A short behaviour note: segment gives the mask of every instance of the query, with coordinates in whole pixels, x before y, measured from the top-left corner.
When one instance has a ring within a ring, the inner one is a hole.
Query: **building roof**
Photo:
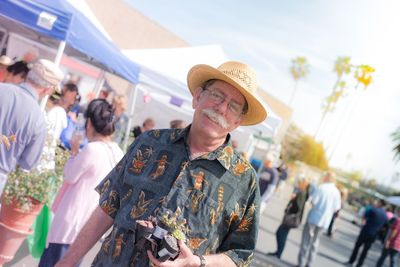
[[[114,42],[120,49],[139,49],[162,48],[172,48],[190,46],[190,44],[186,42],[160,25],[145,16],[125,2],[120,0],[86,0],[86,1],[90,8]]]

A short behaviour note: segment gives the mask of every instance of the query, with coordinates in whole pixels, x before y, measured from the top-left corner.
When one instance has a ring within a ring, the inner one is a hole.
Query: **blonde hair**
[[[305,176],[300,176],[298,180],[297,181],[298,184],[307,184],[309,183],[309,179]]]

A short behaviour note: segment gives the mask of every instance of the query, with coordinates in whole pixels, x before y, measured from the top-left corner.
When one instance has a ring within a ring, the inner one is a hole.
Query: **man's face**
[[[222,138],[239,126],[243,118],[241,112],[245,104],[245,99],[241,93],[233,86],[223,81],[216,81],[205,90],[199,87],[195,90],[192,105],[195,110],[193,118],[192,129],[199,131],[206,136],[212,138],[216,138],[220,137]]]
[[[272,163],[271,160],[267,160],[264,162],[264,166],[266,169],[270,169],[272,167]]]

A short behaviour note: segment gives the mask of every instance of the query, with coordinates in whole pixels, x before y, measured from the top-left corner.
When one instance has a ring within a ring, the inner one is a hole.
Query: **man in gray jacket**
[[[53,62],[43,59],[34,64],[29,72],[26,81],[17,85],[9,83],[0,83],[0,186],[0,196],[7,181],[7,174],[13,171],[18,163],[23,169],[30,170],[34,168],[39,162],[47,134],[47,129],[44,115],[40,108],[38,101],[45,96],[53,93],[54,89],[58,87],[64,76],[61,70]]]

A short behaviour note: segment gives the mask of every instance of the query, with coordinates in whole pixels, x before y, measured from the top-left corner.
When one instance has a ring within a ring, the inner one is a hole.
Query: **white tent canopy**
[[[385,200],[389,203],[397,206],[400,207],[400,196],[391,196],[389,197]]]
[[[186,84],[186,76],[191,67],[197,64],[205,64],[216,67],[229,60],[219,45],[210,45],[204,46],[177,48],[159,49],[131,50],[122,50],[125,55],[141,66],[141,71],[139,77],[139,83],[137,87],[142,95],[149,96],[154,101],[144,104],[139,95],[136,105],[133,121],[134,125],[139,124],[147,117],[152,116],[156,122],[156,127],[160,128],[169,127],[169,121],[175,119],[182,119],[187,122],[190,122],[193,111],[191,107],[191,96]],[[243,126],[238,128],[242,131],[257,133],[269,136],[273,136],[276,132],[280,124],[281,120],[269,107],[268,105],[258,98],[263,103],[268,113],[268,117],[263,123],[253,126]],[[177,97],[184,101],[180,107],[170,104],[171,97]],[[166,116],[162,111],[165,106],[174,110],[173,116],[166,120]],[[160,109],[161,115],[155,114],[156,109]]]

